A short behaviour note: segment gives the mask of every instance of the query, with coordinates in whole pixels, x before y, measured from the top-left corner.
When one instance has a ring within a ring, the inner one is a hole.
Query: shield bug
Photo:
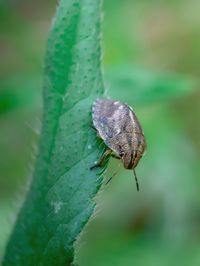
[[[135,177],[137,189],[139,192],[139,186],[136,174],[135,169],[140,159],[143,155],[146,147],[146,144],[143,132],[139,122],[134,112],[131,107],[126,104],[119,101],[115,101],[107,99],[98,99],[93,102],[92,109],[92,114],[93,124],[100,138],[103,140],[107,147],[106,151],[104,153],[99,160],[91,169],[95,167],[102,166],[106,159],[111,156],[122,160],[125,169],[132,169]]]

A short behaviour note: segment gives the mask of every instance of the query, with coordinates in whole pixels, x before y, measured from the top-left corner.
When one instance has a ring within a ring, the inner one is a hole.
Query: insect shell
[[[92,108],[92,112],[93,124],[97,131],[100,138],[104,141],[108,148],[104,155],[100,159],[96,166],[100,166],[105,158],[109,155],[117,158],[122,160],[124,168],[133,170],[135,174],[134,170],[141,158],[144,153],[146,146],[144,135],[142,129],[136,116],[131,107],[119,101],[115,101],[106,99],[97,99],[93,104]],[[135,176],[136,180],[137,188],[139,191],[136,175]]]

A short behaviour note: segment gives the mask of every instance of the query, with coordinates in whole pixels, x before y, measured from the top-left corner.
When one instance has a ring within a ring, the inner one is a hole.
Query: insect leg
[[[118,159],[122,159],[120,157],[114,154],[111,154],[112,157]]]
[[[91,170],[97,167],[99,167],[103,165],[105,161],[108,157],[109,156],[111,155],[112,151],[109,149],[107,149],[102,155],[96,163],[91,167],[90,168]]]

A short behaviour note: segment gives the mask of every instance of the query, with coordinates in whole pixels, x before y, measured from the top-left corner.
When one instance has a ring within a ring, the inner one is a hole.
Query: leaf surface
[[[45,61],[44,93],[43,98],[44,102],[42,130],[37,160],[31,186],[23,207],[20,212],[14,229],[7,247],[3,265],[27,266],[32,265],[71,265],[74,258],[74,242],[91,215],[95,204],[93,198],[101,185],[102,177],[97,174],[97,170],[90,171],[91,166],[97,160],[103,149],[102,143],[96,138],[96,133],[91,127],[91,105],[95,98],[103,96],[104,88],[101,70],[100,27],[100,19],[101,5],[100,0],[61,0],[49,36]]]

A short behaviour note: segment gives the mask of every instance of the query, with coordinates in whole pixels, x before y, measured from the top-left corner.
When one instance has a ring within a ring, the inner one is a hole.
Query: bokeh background
[[[148,145],[147,153],[137,168],[141,191],[137,194],[132,172],[121,168],[111,183],[102,188],[96,199],[97,207],[92,218],[77,242],[77,260],[80,266],[132,266],[162,266],[167,265],[200,266],[200,156],[200,92],[199,88],[200,58],[200,1],[194,0],[106,0],[103,7],[104,13],[103,33],[104,63],[108,93],[113,98],[125,100],[134,107],[143,126]],[[57,1],[51,0],[38,1],[10,0],[0,2],[0,27],[1,31],[0,44],[0,163],[0,260],[3,255],[6,243],[14,221],[16,211],[19,207],[32,171],[42,108],[42,83],[43,61],[47,36]],[[104,179],[113,173],[118,166],[118,162],[112,160]]]

